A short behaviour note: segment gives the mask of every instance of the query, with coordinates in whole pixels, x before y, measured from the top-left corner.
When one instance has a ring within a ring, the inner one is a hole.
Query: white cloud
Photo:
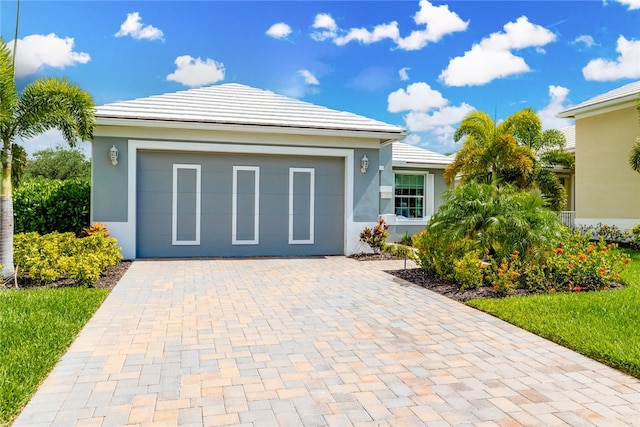
[[[320,84],[318,80],[309,70],[303,69],[298,71],[298,75],[299,74],[303,77],[306,84],[309,85],[318,85]]]
[[[404,139],[399,142],[401,142],[412,145],[420,145],[421,141],[421,139],[420,135],[416,134],[409,134]]]
[[[456,146],[453,140],[453,135],[455,131],[454,125],[458,123],[468,114],[475,109],[468,104],[463,103],[458,106],[449,105],[449,101],[443,97],[439,91],[432,89],[427,83],[420,82],[409,85],[404,89],[400,89],[388,95],[388,111],[393,112],[409,111],[404,117],[405,125],[412,133],[421,132],[425,134],[418,136],[414,134],[404,141],[412,144],[430,148],[439,151],[452,151]]]
[[[640,77],[640,41],[628,40],[622,35],[618,38],[616,50],[619,54],[615,62],[600,58],[592,60],[582,69],[584,78],[588,80],[599,81],[611,81],[621,79],[634,79]]]
[[[581,35],[577,37],[577,38],[573,40],[572,44],[584,43],[585,46],[589,48],[595,45],[596,45],[595,41],[592,36],[588,35]]]
[[[570,89],[560,86],[549,85],[549,93],[550,101],[545,107],[537,112],[538,115],[542,123],[543,129],[559,129],[571,125],[573,121],[568,119],[563,119],[556,117],[559,112],[567,108],[568,106],[566,102]]]
[[[290,26],[284,22],[280,22],[272,25],[266,32],[268,36],[278,39],[282,39],[287,37],[291,34],[292,30]]]
[[[627,6],[629,10],[631,10],[640,9],[640,0],[615,0],[618,2],[622,4]]]
[[[314,29],[319,30],[311,34],[311,37],[315,40],[319,41],[323,41],[329,39],[333,39],[337,36],[337,32],[338,28],[336,22],[329,14],[321,13],[316,15],[313,26]]]
[[[139,12],[128,13],[126,20],[121,24],[120,29],[114,36],[118,37],[130,36],[137,40],[164,40],[163,36],[163,32],[159,29],[150,25],[143,26]]]
[[[408,71],[412,68],[406,67],[402,67],[398,72],[398,73],[400,80],[404,81],[409,80],[409,78]]]
[[[225,73],[225,69],[223,64],[208,58],[204,61],[200,58],[194,58],[189,55],[184,55],[176,58],[174,62],[177,70],[170,74],[165,78],[169,81],[174,81],[190,87],[198,87],[215,83],[224,79]]]
[[[84,64],[90,61],[91,57],[88,53],[74,51],[74,38],[61,38],[53,33],[46,35],[40,35],[36,34],[28,36],[18,40],[18,49],[15,68],[17,77],[23,77],[35,73],[44,68],[49,67],[61,69],[78,64]],[[10,50],[13,50],[14,40],[7,44]]]
[[[475,109],[468,104],[463,103],[459,106],[446,106],[430,113],[419,111],[410,111],[405,117],[406,124],[409,130],[413,132],[434,131],[439,134],[448,133],[443,131],[455,124],[461,122],[464,117]]]
[[[526,16],[522,16],[514,22],[510,22],[504,25],[504,31],[491,34],[476,44],[462,56],[451,59],[447,68],[440,74],[439,79],[449,86],[463,86],[482,85],[490,82],[495,79],[528,72],[530,68],[522,57],[514,55],[511,51],[532,47],[540,48],[556,39],[555,34],[543,27],[530,22]]]
[[[428,0],[420,0],[420,9],[414,16],[414,22],[419,26],[425,26],[424,29],[412,31],[406,38],[401,37],[398,23],[394,21],[384,24],[375,25],[371,31],[365,28],[353,28],[346,30],[340,29],[333,18],[329,14],[317,14],[313,26],[316,31],[311,34],[312,38],[318,41],[330,40],[340,47],[354,41],[366,44],[372,44],[387,39],[392,40],[400,50],[418,50],[424,47],[428,42],[436,42],[446,35],[456,32],[466,30],[469,21],[464,21],[454,12],[450,11],[448,5],[433,6]]]
[[[399,37],[399,31],[397,23],[395,21],[388,24],[384,24],[376,25],[371,32],[364,28],[353,28],[349,30],[346,35],[334,38],[334,43],[339,46],[342,46],[352,41],[357,41],[366,44],[371,44],[386,39],[397,40]]]
[[[454,12],[450,11],[448,5],[435,6],[426,0],[421,0],[419,4],[421,9],[414,15],[415,24],[427,26],[424,30],[413,31],[410,35],[397,41],[398,47],[404,50],[418,50],[425,46],[428,42],[437,42],[443,37],[454,32],[464,31],[467,29],[469,21],[464,21]]]
[[[433,90],[427,83],[419,82],[407,86],[406,90],[402,88],[388,95],[388,112],[414,111],[418,111],[422,112],[431,110],[437,108],[444,107],[448,102],[438,90]]]

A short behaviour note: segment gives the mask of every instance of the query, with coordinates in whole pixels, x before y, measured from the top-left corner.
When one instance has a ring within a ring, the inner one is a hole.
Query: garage
[[[140,151],[137,156],[137,257],[246,256],[293,256],[342,254],[344,242],[344,158],[263,155],[257,156],[222,153],[185,153],[150,151]]]
[[[402,128],[355,114],[331,109],[248,86],[231,83],[117,102],[97,107],[92,153],[91,221],[103,223],[118,241],[125,259],[179,257],[313,256],[349,254],[363,250],[359,235],[363,228],[375,225],[380,214],[391,202],[388,182],[392,179],[391,144],[407,135]]]

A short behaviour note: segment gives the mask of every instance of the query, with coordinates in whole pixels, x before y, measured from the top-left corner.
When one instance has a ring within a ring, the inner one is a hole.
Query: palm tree
[[[0,138],[2,142],[1,160],[2,168],[0,179],[0,262],[2,266],[2,276],[6,279],[12,277],[15,273],[13,262],[13,224],[12,171],[14,139],[19,138],[30,138],[51,129],[59,129],[67,142],[73,147],[78,139],[87,140],[92,139],[95,122],[94,112],[95,108],[91,95],[65,79],[53,78],[41,78],[27,85],[21,94],[17,94],[14,73],[14,64],[10,50],[4,40],[0,37]]]
[[[566,193],[558,178],[548,167],[562,164],[572,169],[574,160],[572,155],[565,150],[566,141],[563,134],[556,130],[543,131],[540,119],[532,109],[527,108],[510,116],[500,124],[496,124],[488,114],[478,111],[473,111],[464,118],[454,135],[456,143],[464,137],[464,142],[453,162],[445,169],[445,180],[448,186],[460,173],[462,182],[474,180],[482,182],[509,183],[521,189],[536,189],[546,196],[549,207],[553,210],[561,210],[566,201]]]

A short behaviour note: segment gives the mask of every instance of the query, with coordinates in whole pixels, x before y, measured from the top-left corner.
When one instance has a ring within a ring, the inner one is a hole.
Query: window
[[[395,215],[409,219],[425,219],[433,214],[433,174],[395,174],[395,189],[394,205]]]

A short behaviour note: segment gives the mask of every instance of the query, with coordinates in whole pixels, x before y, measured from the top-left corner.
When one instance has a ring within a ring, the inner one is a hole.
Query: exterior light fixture
[[[113,166],[116,166],[118,162],[118,158],[119,152],[116,146],[114,145],[110,148],[109,153],[109,157],[111,162]]]
[[[361,167],[360,169],[361,173],[365,174],[369,166],[369,161],[366,155],[365,154],[361,160]]]

